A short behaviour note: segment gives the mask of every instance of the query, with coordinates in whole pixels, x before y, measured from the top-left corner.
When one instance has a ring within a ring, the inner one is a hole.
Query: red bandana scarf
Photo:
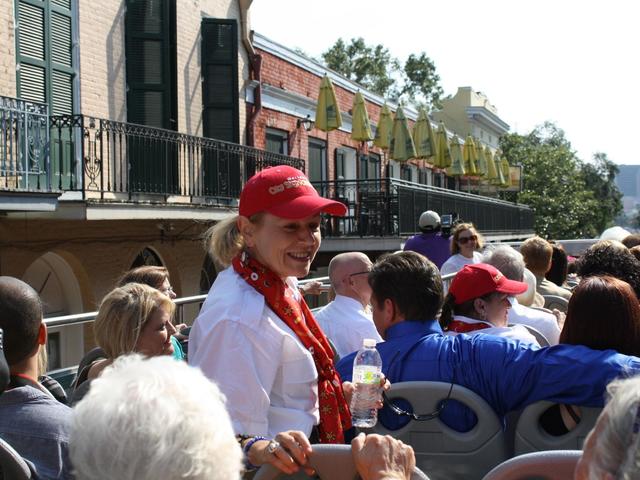
[[[492,327],[493,325],[483,322],[473,323],[469,323],[458,320],[452,320],[448,325],[447,330],[458,333],[467,333]]]
[[[349,410],[344,397],[339,374],[335,371],[333,360],[334,355],[327,339],[317,323],[303,298],[298,302],[286,285],[276,274],[256,260],[243,253],[234,258],[232,263],[235,271],[249,284],[265,297],[266,303],[279,317],[283,322],[293,330],[306,349],[312,354],[318,375],[318,386],[320,417],[319,434],[321,443],[344,443],[344,431],[351,428],[351,419]]]

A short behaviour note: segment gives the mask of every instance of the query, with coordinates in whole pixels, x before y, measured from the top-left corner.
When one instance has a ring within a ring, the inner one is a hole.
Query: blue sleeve
[[[357,352],[353,352],[348,355],[344,357],[340,360],[336,366],[336,369],[341,377],[342,381],[351,381],[352,379],[353,367],[353,363],[355,356]]]
[[[564,345],[535,349],[518,342],[478,335],[472,341],[457,343],[460,350],[456,367],[456,382],[466,384],[479,393],[484,392],[483,396],[502,415],[541,400],[600,408],[604,403],[606,387],[614,378],[631,376],[640,372],[640,359],[620,354],[612,350],[598,351],[581,346]],[[470,364],[476,364],[474,369]]]

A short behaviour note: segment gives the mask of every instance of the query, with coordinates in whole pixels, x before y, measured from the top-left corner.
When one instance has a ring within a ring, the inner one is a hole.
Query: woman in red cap
[[[325,443],[343,443],[343,431],[350,428],[350,416],[343,392],[341,379],[335,371],[331,347],[296,287],[298,278],[306,276],[320,245],[321,213],[344,215],[347,209],[342,203],[320,197],[303,172],[288,166],[266,168],[251,178],[241,192],[238,215],[218,223],[209,231],[209,252],[214,260],[227,268],[218,275],[191,330],[189,344],[189,363],[200,368],[211,379],[217,383],[227,399],[227,405],[236,433],[244,438],[248,461],[254,465],[269,462],[289,473],[297,469],[296,465],[305,463],[310,447],[307,438],[317,424],[318,439]]]
[[[527,291],[527,283],[507,279],[501,272],[491,265],[480,263],[464,266],[453,279],[443,305],[440,320],[443,329],[452,334],[465,333],[469,334],[482,333],[506,337],[537,344],[535,337],[522,325],[508,326],[507,319],[512,297]]]

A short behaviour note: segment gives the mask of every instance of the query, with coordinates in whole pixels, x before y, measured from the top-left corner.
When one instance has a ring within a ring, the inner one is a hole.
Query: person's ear
[[[39,328],[37,340],[38,345],[45,345],[47,340],[47,328],[45,323],[41,323]]]
[[[477,314],[483,319],[485,318],[485,311],[486,305],[484,300],[480,298],[476,298],[473,302],[474,309]]]
[[[248,218],[243,216],[239,216],[237,222],[237,226],[238,230],[242,236],[246,246],[251,248],[255,246],[255,237],[254,239],[255,231],[255,226]]]

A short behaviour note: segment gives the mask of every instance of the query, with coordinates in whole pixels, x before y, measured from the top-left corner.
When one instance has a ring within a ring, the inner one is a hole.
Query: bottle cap
[[[363,347],[371,348],[375,347],[377,342],[376,341],[375,339],[364,339],[363,342]]]

